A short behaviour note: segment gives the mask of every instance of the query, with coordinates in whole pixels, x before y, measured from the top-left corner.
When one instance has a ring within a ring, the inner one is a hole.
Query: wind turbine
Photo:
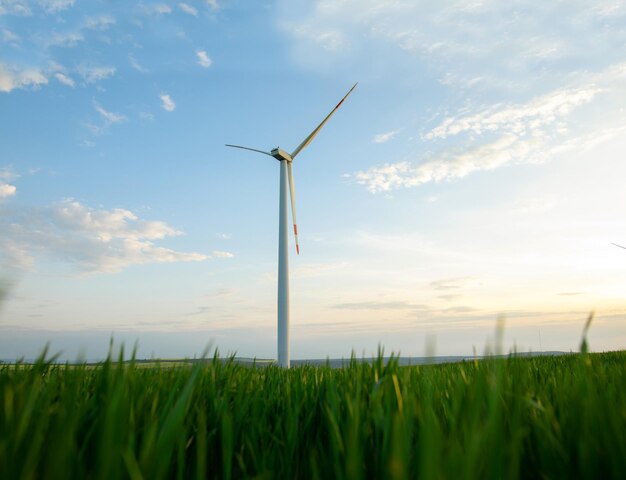
[[[289,296],[288,241],[287,184],[289,188],[296,251],[299,255],[299,249],[295,202],[295,188],[292,170],[292,163],[295,158],[303,149],[307,147],[320,130],[356,87],[356,82],[349,91],[326,117],[300,144],[291,154],[278,147],[274,148],[270,152],[238,145],[226,144],[227,147],[239,148],[264,154],[274,158],[280,162],[279,231],[278,266],[277,324],[277,335],[278,365],[289,369],[290,363],[289,332]]]
[[[614,246],[619,247],[625,249],[626,249],[626,247],[613,243],[612,243]]]

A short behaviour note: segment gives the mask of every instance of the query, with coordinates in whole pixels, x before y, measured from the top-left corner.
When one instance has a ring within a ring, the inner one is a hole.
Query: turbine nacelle
[[[287,152],[278,147],[275,148],[270,151],[272,157],[273,157],[279,161],[285,160],[289,162],[293,162],[292,156]]]

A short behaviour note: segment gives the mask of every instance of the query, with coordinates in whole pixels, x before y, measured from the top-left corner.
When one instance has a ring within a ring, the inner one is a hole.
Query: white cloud
[[[591,10],[597,15],[601,17],[609,17],[624,16],[626,13],[626,5],[620,1],[612,0],[598,0],[591,5]]]
[[[39,3],[44,10],[48,13],[56,13],[60,11],[64,10],[73,6],[76,0],[39,0]]]
[[[172,11],[171,7],[163,3],[158,4],[148,5],[141,5],[141,9],[145,14],[150,15],[163,15],[170,14]]]
[[[441,182],[462,178],[475,171],[488,170],[511,164],[527,162],[536,162],[544,159],[540,147],[544,144],[534,139],[528,139],[524,140],[512,134],[507,134],[492,142],[460,153],[446,152],[420,164],[412,164],[408,162],[401,162],[375,167],[350,175],[356,182],[365,186],[372,193],[410,187],[417,187],[430,182]]]
[[[378,134],[375,135],[372,141],[375,143],[383,143],[387,142],[392,139],[397,135],[398,131],[396,130],[394,131],[389,131],[384,133]]]
[[[88,17],[85,21],[85,28],[93,30],[98,30],[103,31],[107,30],[116,23],[116,19],[112,16],[107,14],[99,15],[100,16]]]
[[[60,33],[54,32],[45,37],[42,38],[42,43],[47,47],[59,47],[72,48],[78,45],[78,43],[84,41],[84,36],[79,32],[68,32]]]
[[[168,94],[160,94],[159,97],[160,98],[162,102],[162,106],[166,111],[171,112],[176,108],[176,104],[175,103]]]
[[[2,0],[0,3],[0,15],[30,16],[33,15],[29,5],[27,1],[23,0]]]
[[[25,88],[29,87],[36,88],[41,85],[49,83],[47,79],[41,71],[37,69],[24,69],[22,70],[12,69],[0,63],[0,92],[4,92],[8,93],[15,89]]]
[[[9,181],[13,180],[20,177],[20,175],[16,173],[9,167],[2,167],[4,168],[0,168],[0,180]]]
[[[508,165],[524,163],[540,163],[567,152],[588,149],[620,134],[624,130],[625,112],[615,107],[626,92],[626,64],[620,63],[597,73],[587,73],[577,80],[578,85],[562,87],[534,98],[525,103],[511,104],[497,104],[472,112],[470,108],[465,107],[460,114],[449,116],[421,137],[424,142],[448,138],[445,150],[413,163],[405,161],[377,166],[347,176],[374,193],[407,187],[417,187],[426,183],[447,181],[462,178],[473,172],[493,169]],[[449,137],[460,137],[454,146],[449,142]]]
[[[6,43],[15,44],[19,43],[20,41],[20,37],[12,31],[7,29],[3,29],[2,32],[2,42]]]
[[[154,6],[154,11],[159,14],[168,14],[172,12],[172,8],[165,4],[159,4]]]
[[[139,112],[139,117],[141,120],[148,121],[153,121],[155,117],[154,116],[152,113],[146,112]]]
[[[297,37],[321,47],[326,52],[339,52],[349,50],[351,46],[351,44],[347,36],[340,31],[330,30],[326,27],[322,26],[321,29],[317,28],[312,28],[304,25],[300,25],[291,32],[293,34]]]
[[[54,77],[61,83],[65,85],[70,87],[74,87],[75,85],[75,81],[70,77],[63,73],[58,73],[54,74]]]
[[[214,250],[211,255],[217,258],[233,258],[234,256],[234,254],[226,251],[220,251]]]
[[[220,9],[219,8],[219,6],[217,0],[207,0],[206,3],[214,10]]]
[[[15,195],[16,191],[16,187],[13,185],[5,183],[0,183],[0,199],[9,197]]]
[[[102,116],[105,122],[105,126],[108,126],[112,124],[117,123],[123,122],[127,120],[127,117],[121,114],[117,114],[106,110],[100,105],[98,103],[94,103],[94,107],[98,113]]]
[[[181,11],[190,15],[197,16],[198,12],[198,10],[194,7],[186,3],[179,3],[178,6],[179,7]]]
[[[212,63],[212,61],[208,55],[206,51],[197,51],[196,53],[198,60],[198,64],[205,68],[208,68]]]
[[[148,73],[148,69],[147,69],[140,64],[133,56],[129,54],[128,58],[129,58],[130,63],[133,68],[141,73]]]
[[[495,105],[476,114],[447,118],[439,125],[425,135],[426,139],[444,138],[464,132],[470,132],[478,134],[503,130],[517,134],[524,134],[531,133],[556,122],[559,118],[569,115],[573,109],[592,101],[597,94],[604,90],[593,85],[569,89],[560,89],[538,97],[525,104],[517,105]]]
[[[548,84],[547,79],[562,78],[570,73],[571,64],[591,68],[619,61],[623,56],[623,24],[626,14],[626,8],[615,6],[621,3],[609,0],[601,3],[578,0],[567,2],[505,2],[490,0],[468,3],[462,0],[444,0],[437,2],[362,0],[294,0],[281,0],[278,23],[295,41],[291,43],[293,58],[307,68],[317,69],[321,66],[360,65],[364,60],[394,73],[400,59],[402,74],[419,78],[434,74],[459,88],[464,88],[476,81],[486,86],[518,91]],[[348,64],[345,51],[351,51]]]
[[[85,273],[103,272],[108,273],[118,272],[130,265],[187,261],[201,261],[210,258],[205,254],[180,252],[156,245],[155,241],[183,234],[163,222],[142,220],[132,212],[124,209],[99,210],[88,207],[74,200],[66,200],[60,203],[42,208],[8,212],[0,212],[0,227],[3,233],[0,243],[5,256],[17,267],[27,268],[32,265],[38,256],[66,262]]]
[[[116,71],[116,68],[111,66],[93,66],[81,65],[76,69],[86,83],[91,84],[110,77],[114,75]]]

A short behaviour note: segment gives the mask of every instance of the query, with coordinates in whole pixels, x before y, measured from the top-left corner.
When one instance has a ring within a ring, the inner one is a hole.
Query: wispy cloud
[[[54,32],[41,37],[41,41],[45,47],[60,47],[71,48],[76,47],[79,43],[84,41],[84,35],[79,31],[72,31],[68,32]]]
[[[56,13],[63,10],[67,9],[73,6],[76,0],[39,0],[38,2],[44,10],[48,13]]]
[[[194,7],[186,3],[179,3],[178,5],[179,9],[185,13],[186,13],[193,16],[197,16],[198,12],[198,10]]]
[[[60,73],[55,73],[54,76],[59,82],[65,85],[70,87],[74,87],[75,86],[75,82],[72,78],[65,74],[58,72]]]
[[[603,52],[602,61],[614,62],[623,57],[623,31],[619,26],[626,16],[626,9],[613,0],[595,2],[573,1],[566,4],[534,2],[511,3],[494,1],[462,2],[454,0],[441,2],[416,2],[368,0],[344,0],[340,2],[314,0],[292,6],[285,8],[278,22],[295,40],[292,45],[295,59],[312,68],[331,63],[337,66],[345,60],[344,52],[349,50],[352,58],[368,59],[373,48],[390,54],[377,54],[376,62],[392,62],[397,56],[394,51],[403,55],[403,74],[419,76],[425,64],[449,84],[462,88],[483,84],[517,90],[546,82],[546,77],[562,78],[568,74],[572,64],[598,65],[598,50]],[[410,56],[417,60],[411,70]]]
[[[131,265],[154,263],[201,261],[210,257],[200,253],[181,252],[156,245],[156,241],[169,237],[182,235],[182,232],[160,221],[142,220],[131,211],[119,208],[110,210],[90,208],[74,200],[67,200],[44,208],[15,210],[0,214],[0,227],[3,233],[0,243],[4,255],[15,267],[30,268],[38,257],[45,257],[66,262],[84,273],[116,273]]]
[[[114,75],[116,71],[116,68],[112,66],[95,66],[81,65],[76,69],[86,83],[91,84],[108,78]]]
[[[426,305],[413,303],[405,301],[361,301],[357,302],[342,303],[333,305],[333,308],[339,309],[358,310],[422,310],[428,308]]]
[[[0,15],[30,16],[32,15],[31,8],[26,0],[3,0],[0,4]]]
[[[234,254],[230,252],[226,251],[221,251],[216,250],[212,251],[212,256],[218,258],[233,258],[234,256]]]
[[[127,120],[127,117],[121,114],[117,114],[106,110],[98,103],[94,103],[94,107],[99,114],[101,115],[104,120],[106,127],[112,124],[117,123],[123,122]]]
[[[385,143],[389,141],[395,137],[399,131],[395,130],[393,131],[389,131],[384,133],[376,134],[373,139],[372,141],[375,143]]]
[[[171,112],[175,110],[176,106],[175,102],[171,99],[170,95],[164,93],[159,95],[159,97],[161,100],[162,104],[162,108],[169,112]]]
[[[343,32],[331,29],[328,26],[319,28],[306,26],[307,25],[300,25],[292,30],[292,34],[299,38],[304,39],[309,42],[313,42],[316,46],[320,47],[326,52],[341,52],[349,50],[351,44],[347,37]]]
[[[26,31],[28,41],[24,41],[14,32],[5,28],[0,30],[0,40],[22,49],[20,55],[23,60],[12,64],[0,64],[0,91],[8,92],[17,88],[36,87],[46,84],[52,78],[67,86],[76,86],[76,77],[71,71],[80,76],[88,84],[95,83],[114,74],[116,67],[91,65],[85,62],[69,70],[58,65],[54,59],[63,53],[55,51],[60,48],[74,48],[86,41],[85,33],[88,29],[106,30],[116,22],[112,15],[104,14],[86,18],[76,23],[59,16],[53,25],[66,27],[66,31],[57,31],[44,24],[40,26],[29,21],[31,27]],[[19,6],[42,10],[47,14],[57,14],[71,7],[75,1],[62,0],[19,2],[5,0],[0,2],[0,7],[4,14],[22,11]],[[90,50],[90,46],[86,44],[85,49]]]
[[[570,114],[574,108],[591,102],[603,89],[593,85],[589,85],[580,88],[560,89],[538,97],[525,104],[511,105],[495,105],[475,114],[456,117],[448,117],[439,125],[427,133],[424,137],[428,139],[444,138],[464,132],[471,132],[479,135],[487,132],[504,131],[520,135],[531,133],[554,123]]]
[[[537,162],[543,160],[543,155],[539,147],[544,143],[534,139],[523,140],[515,135],[507,134],[492,142],[459,153],[445,152],[420,164],[413,164],[405,161],[372,168],[347,176],[368,189],[371,193],[394,190],[400,188],[417,187],[427,183],[447,181],[462,178],[475,171],[490,170],[510,164],[526,162]]]
[[[431,288],[440,291],[455,290],[459,289],[471,279],[467,277],[461,277],[457,278],[449,278],[432,281],[430,283]]]
[[[148,73],[148,70],[139,63],[134,56],[129,54],[128,58],[131,65],[133,69],[134,69],[141,73]]]
[[[92,30],[96,30],[103,31],[107,30],[116,23],[116,19],[112,15],[104,14],[102,15],[88,17],[85,21],[85,28]]]
[[[21,40],[19,36],[12,31],[8,29],[4,28],[1,32],[1,41],[4,43],[15,44],[13,45],[18,44]]]
[[[212,61],[208,55],[206,51],[198,51],[197,50],[196,55],[198,59],[198,64],[205,68],[207,68],[212,65]]]
[[[37,69],[22,69],[10,68],[1,63],[0,64],[0,92],[8,93],[15,89],[29,88],[27,87],[35,88],[48,83],[48,80],[41,70]]]
[[[141,5],[141,10],[144,14],[151,15],[164,15],[172,13],[172,10],[170,6],[164,3],[158,3],[160,4],[145,5]]]
[[[20,177],[18,176],[21,176],[14,171],[13,171],[11,167],[4,167],[0,168],[0,180],[10,181]]]
[[[206,0],[206,3],[214,10],[220,9],[219,8],[218,1],[216,0]]]
[[[345,176],[364,186],[372,193],[410,187],[418,187],[427,183],[449,181],[462,178],[474,172],[494,169],[510,165],[526,163],[542,163],[573,149],[582,149],[616,135],[623,127],[623,114],[613,107],[614,101],[626,92],[626,65],[620,63],[609,67],[601,72],[582,75],[576,86],[565,86],[535,97],[524,103],[512,104],[500,103],[446,117],[421,137],[423,142],[431,142],[458,137],[456,144],[412,162],[404,161],[377,166]],[[583,120],[581,112],[594,112],[594,108],[605,113],[596,115],[593,119],[587,114]],[[600,103],[606,106],[599,110]]]

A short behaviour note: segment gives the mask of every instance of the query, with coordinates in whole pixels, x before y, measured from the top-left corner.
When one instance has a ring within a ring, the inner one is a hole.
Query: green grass
[[[41,358],[35,365],[0,365],[0,479],[60,478],[116,479],[211,478],[427,478],[622,478],[626,469],[626,351],[600,354],[576,354],[554,357],[514,358],[417,367],[399,367],[393,359],[386,363],[381,357],[370,364],[353,361],[344,369],[306,366],[285,371],[273,366],[257,369],[218,359],[189,366],[142,366],[109,359],[98,366],[57,365]]]

